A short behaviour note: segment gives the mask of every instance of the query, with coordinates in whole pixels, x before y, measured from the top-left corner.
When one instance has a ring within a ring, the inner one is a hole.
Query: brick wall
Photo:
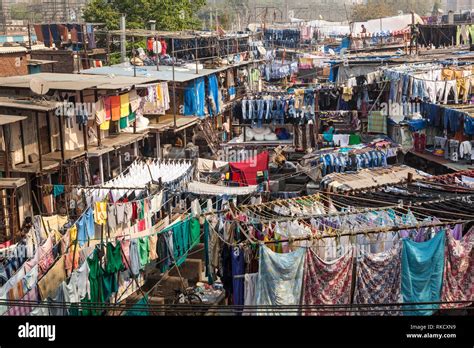
[[[69,51],[63,51],[41,50],[36,51],[31,51],[31,59],[48,60],[57,61],[57,63],[42,65],[41,68],[41,72],[68,73],[72,73],[78,69],[74,67],[74,62],[73,53]]]
[[[0,77],[4,77],[18,75],[27,75],[28,73],[27,61],[26,57],[26,53],[4,53],[0,55]]]

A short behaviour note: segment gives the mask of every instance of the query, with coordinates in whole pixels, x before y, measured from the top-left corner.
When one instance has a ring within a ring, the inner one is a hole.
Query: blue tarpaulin
[[[441,230],[435,237],[428,241],[424,242],[416,242],[405,238],[403,239],[402,260],[402,295],[404,303],[429,302],[440,302],[444,265],[445,233]],[[430,315],[440,306],[435,304],[417,305],[403,307],[409,309],[416,309],[416,311],[407,311],[403,313],[406,315]]]
[[[205,107],[205,85],[204,78],[201,77],[190,82],[186,88],[184,94],[184,115],[189,116],[205,116],[204,105]]]
[[[217,78],[215,74],[208,76],[208,93],[209,97],[213,99],[216,107],[216,114],[214,115],[212,108],[209,108],[209,112],[212,116],[216,116],[220,111],[219,101],[218,84]]]

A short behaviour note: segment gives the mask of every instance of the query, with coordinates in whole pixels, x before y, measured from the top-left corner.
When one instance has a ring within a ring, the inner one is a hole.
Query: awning
[[[231,196],[246,195],[254,193],[257,191],[257,185],[248,186],[244,187],[233,187],[211,184],[204,183],[202,182],[194,181],[189,183],[188,184],[188,192],[196,194],[207,195],[227,195]]]

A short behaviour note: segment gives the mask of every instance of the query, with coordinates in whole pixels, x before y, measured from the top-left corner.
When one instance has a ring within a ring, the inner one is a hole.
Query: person
[[[363,47],[366,47],[367,46],[366,35],[367,34],[367,30],[364,25],[361,25],[361,34],[363,42]]]
[[[175,142],[175,147],[183,147],[184,143],[181,137],[177,136]]]
[[[328,142],[332,142],[333,140],[333,135],[335,131],[335,129],[332,121],[329,121],[327,126],[323,133],[323,137],[324,141]]]
[[[98,168],[95,172],[95,173],[92,178],[93,180],[93,184],[95,185],[99,185],[101,184],[100,171]]]

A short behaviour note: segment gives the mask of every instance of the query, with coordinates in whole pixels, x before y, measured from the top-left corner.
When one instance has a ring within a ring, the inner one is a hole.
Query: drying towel
[[[125,117],[129,117],[128,116],[130,112],[129,111],[130,102],[129,104],[129,94],[127,93],[120,95],[120,116],[121,118]]]
[[[450,233],[446,233],[447,243],[445,251],[445,266],[444,271],[442,293],[441,297],[443,302],[458,301],[466,301],[474,299],[474,229],[471,229],[462,240],[458,241]],[[456,308],[468,306],[471,303],[463,303],[461,304],[444,304],[440,306],[443,308]]]
[[[443,275],[444,259],[445,233],[440,231],[435,237],[428,241],[418,243],[408,239],[403,238],[402,261],[402,273],[401,290],[404,303],[431,302],[439,302],[441,297],[441,291]],[[415,309],[417,311],[405,311],[404,315],[430,315],[440,306],[435,304],[431,305],[422,305],[404,306],[404,308]]]
[[[111,105],[111,98],[109,97],[105,97],[104,100],[104,105],[106,113],[105,119],[106,121],[110,121],[111,119],[111,112],[112,114]]]
[[[357,264],[354,303],[361,304],[400,303],[401,289],[401,281],[400,277],[401,263],[401,243],[396,243],[390,250],[380,253],[375,254],[369,253],[363,253]],[[400,315],[399,311],[388,311],[384,312],[370,312],[360,313],[363,315]]]
[[[117,121],[120,120],[121,112],[121,100],[120,96],[112,96],[110,97],[111,113],[111,118],[113,121]]]
[[[353,249],[349,248],[343,256],[331,262],[327,262],[319,258],[311,248],[306,255],[306,265],[304,273],[303,292],[303,305],[337,305],[350,304],[353,262]],[[303,315],[345,315],[345,312],[333,312],[332,309],[314,311],[310,309],[303,309]]]
[[[260,246],[259,270],[257,282],[257,305],[261,306],[300,305],[304,263],[304,258],[306,251],[303,247],[293,252],[284,254],[279,254],[272,251],[267,246]],[[278,309],[260,309],[258,315],[280,315],[285,313],[278,312]],[[296,315],[296,311],[290,314]]]
[[[132,89],[129,93],[129,99],[130,103],[131,111],[134,112],[139,108],[140,102],[140,98],[138,95],[136,90],[134,89]]]

